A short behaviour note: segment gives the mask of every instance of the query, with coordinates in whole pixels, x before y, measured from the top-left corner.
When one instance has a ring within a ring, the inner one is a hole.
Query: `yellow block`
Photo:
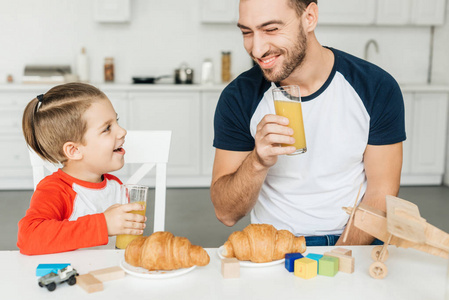
[[[294,275],[305,279],[309,279],[314,277],[317,276],[317,261],[305,257],[300,259],[295,260],[294,267]]]

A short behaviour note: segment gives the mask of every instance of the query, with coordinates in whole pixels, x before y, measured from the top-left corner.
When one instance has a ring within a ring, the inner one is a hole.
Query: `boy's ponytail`
[[[38,155],[47,160],[57,163],[57,162],[51,160],[42,150],[36,137],[35,127],[36,117],[36,113],[41,102],[36,97],[28,103],[23,113],[22,126],[24,137],[26,142],[32,150],[34,150]]]

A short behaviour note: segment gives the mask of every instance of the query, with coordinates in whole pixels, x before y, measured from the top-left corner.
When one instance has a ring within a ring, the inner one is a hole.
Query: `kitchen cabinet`
[[[399,0],[393,1],[383,0],[379,0],[378,3],[377,10],[376,23],[384,25],[399,25],[406,24],[410,22],[411,8],[411,0]]]
[[[111,101],[119,117],[119,124],[129,130],[172,130],[172,140],[170,150],[169,163],[167,167],[167,186],[181,187],[210,186],[214,150],[212,146],[213,132],[213,115],[219,95],[224,86],[168,85],[160,85],[147,87],[128,85],[98,85]],[[31,165],[29,161],[28,152],[23,136],[21,126],[22,113],[27,102],[40,93],[47,91],[51,87],[43,86],[24,86],[18,85],[13,88],[6,86],[0,90],[0,100],[2,104],[0,108],[0,189],[33,189]],[[137,166],[128,165],[122,169],[113,173],[125,181]],[[151,177],[145,179],[147,184],[153,185],[155,180]]]
[[[167,171],[167,187],[210,187],[215,150],[212,145],[214,136],[213,121],[216,105],[224,85],[211,86],[193,85],[108,85],[98,85],[110,99],[119,117],[119,123],[127,130],[172,130],[172,140]],[[421,87],[414,86],[403,88],[405,104],[407,139],[404,143],[404,154],[401,184],[441,185],[444,172],[447,140],[449,87]],[[38,94],[46,91],[51,87],[43,86],[12,85],[14,86],[0,86],[0,189],[33,189],[32,172],[26,145],[22,133],[21,124],[23,109],[28,102]],[[125,182],[131,171],[135,170],[134,166],[128,166],[114,173]],[[147,180],[146,184],[154,185],[151,175]]]
[[[445,170],[445,164],[447,133],[448,113],[448,94],[439,92],[435,93],[431,92],[404,92],[406,115],[406,123],[407,139],[404,143],[404,151],[402,175],[401,182],[404,185],[421,184],[429,184],[438,185],[442,183]]]
[[[368,25],[374,23],[376,14],[376,0],[366,0],[362,1],[358,0],[341,0],[337,1],[333,0],[319,0],[318,4],[319,10],[319,19],[318,24],[339,24]]]
[[[412,4],[411,19],[411,24],[422,25],[443,25],[445,17],[446,9],[446,0],[413,0]]]
[[[239,0],[201,0],[201,19],[202,23],[237,23],[238,19],[238,12]]]
[[[394,1],[388,0],[367,0],[363,1],[353,0],[342,0],[338,1],[330,0],[319,0],[319,24],[324,25],[420,25],[441,25],[444,23],[446,0],[398,0]]]
[[[211,146],[213,145],[214,133],[214,119],[215,109],[218,102],[220,96],[220,92],[207,92],[202,94],[202,109],[203,119],[204,123],[201,129],[202,131],[202,149],[204,149],[204,152],[202,156],[202,162],[201,171],[203,175],[212,176],[212,168],[214,160],[215,154],[215,148]]]
[[[130,95],[130,117],[129,130],[172,130],[172,140],[170,150],[169,163],[167,167],[167,174],[172,176],[183,175],[199,175],[199,148],[200,124],[199,119],[200,113],[199,92],[184,93],[180,92],[148,92],[138,93],[132,92]]]
[[[22,117],[24,109],[27,103],[37,95],[45,91],[24,91],[20,89],[0,92],[0,183],[0,189],[17,188],[24,186],[33,188],[31,167],[28,155],[28,150],[22,132]]]
[[[358,0],[320,0],[318,5],[319,9],[319,25],[414,25],[423,26],[440,25],[444,24],[445,14],[446,0],[366,0],[362,1]],[[201,7],[201,21],[204,23],[236,23],[238,20],[238,6],[239,0],[202,0]]]

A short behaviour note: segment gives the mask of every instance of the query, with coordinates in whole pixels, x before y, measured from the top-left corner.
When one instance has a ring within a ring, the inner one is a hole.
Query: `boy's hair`
[[[68,160],[63,151],[63,145],[68,142],[84,143],[84,135],[87,129],[87,125],[86,121],[83,117],[84,112],[88,109],[93,102],[103,99],[107,99],[106,95],[94,86],[82,83],[68,83],[56,86],[43,95],[38,96],[29,102],[24,111],[22,123],[23,132],[26,142],[40,157],[53,163],[63,163]]]
[[[318,0],[289,0],[289,4],[295,9],[298,16],[301,16],[302,14],[309,5],[312,2],[317,4]]]

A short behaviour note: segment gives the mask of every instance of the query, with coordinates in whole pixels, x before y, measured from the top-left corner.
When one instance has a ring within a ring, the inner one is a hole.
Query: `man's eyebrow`
[[[260,29],[266,26],[273,25],[273,24],[282,25],[284,24],[284,22],[280,20],[272,20],[265,22],[260,25],[256,26],[256,29]],[[251,30],[250,28],[242,24],[238,23],[237,22],[237,27],[239,27],[241,29]]]

